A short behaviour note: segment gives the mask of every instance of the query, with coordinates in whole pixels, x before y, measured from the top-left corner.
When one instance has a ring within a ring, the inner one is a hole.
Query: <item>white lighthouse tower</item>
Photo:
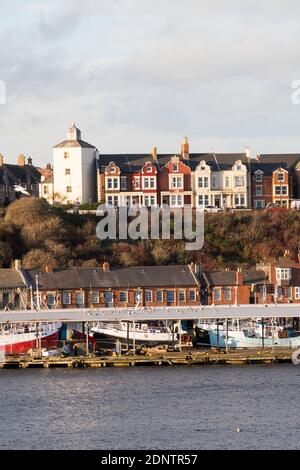
[[[60,200],[64,203],[87,203],[96,201],[96,160],[98,157],[98,151],[96,147],[86,142],[81,139],[81,131],[74,125],[68,130],[66,140],[58,144],[53,147],[53,169],[54,191],[54,199]]]

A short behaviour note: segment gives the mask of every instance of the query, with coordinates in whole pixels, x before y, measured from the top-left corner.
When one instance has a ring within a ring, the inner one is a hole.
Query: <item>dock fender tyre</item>
[[[292,363],[295,365],[299,365],[300,363],[300,348],[299,348],[295,350],[292,355]]]

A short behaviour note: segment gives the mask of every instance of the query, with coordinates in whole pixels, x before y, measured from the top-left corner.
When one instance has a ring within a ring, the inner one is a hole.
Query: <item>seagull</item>
[[[240,428],[237,428],[236,431],[237,432],[239,433],[241,431]]]
[[[20,185],[16,184],[15,184],[13,188],[15,192],[20,192],[25,195],[30,196],[30,193],[24,188]]]

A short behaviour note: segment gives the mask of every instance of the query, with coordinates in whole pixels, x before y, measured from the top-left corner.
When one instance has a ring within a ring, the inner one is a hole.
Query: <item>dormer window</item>
[[[241,169],[241,165],[237,165],[236,168],[237,171],[241,171],[242,167]]]
[[[256,172],[255,175],[255,179],[258,183],[259,182],[263,181],[263,173],[259,171],[260,172]]]
[[[148,166],[146,171],[149,173],[153,172],[152,171],[152,167],[150,166]]]
[[[115,167],[111,167],[109,170],[110,173],[115,173],[116,172],[116,168]]]
[[[173,164],[173,172],[178,172],[178,164]]]
[[[205,171],[206,169],[203,165],[201,168],[201,171]]]

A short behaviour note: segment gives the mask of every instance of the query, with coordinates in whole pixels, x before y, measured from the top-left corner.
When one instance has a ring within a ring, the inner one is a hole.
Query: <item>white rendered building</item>
[[[96,190],[96,160],[99,154],[97,148],[81,139],[81,132],[74,124],[67,133],[67,139],[53,147],[53,170],[54,192],[54,200],[67,204],[68,203],[89,203],[97,201]]]

